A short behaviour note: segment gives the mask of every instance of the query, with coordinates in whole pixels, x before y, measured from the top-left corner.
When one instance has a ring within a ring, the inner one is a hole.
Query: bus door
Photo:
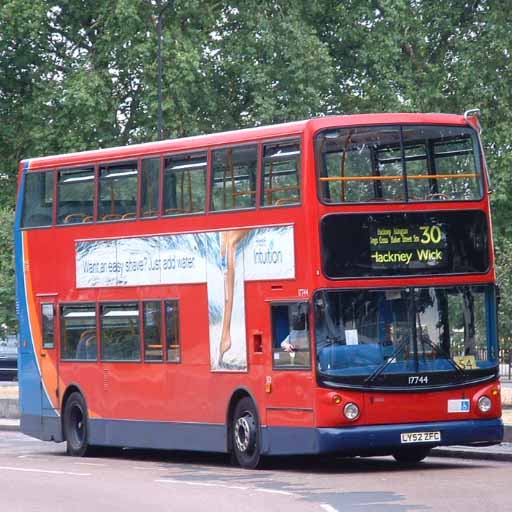
[[[302,301],[295,302],[277,302],[271,303],[271,344],[272,364],[271,371],[267,374],[265,387],[267,396],[267,422],[269,426],[312,426],[314,421],[313,412],[313,385],[309,303]]]
[[[41,338],[40,343],[35,343],[36,350],[39,350],[38,358],[40,362],[41,380],[41,404],[43,416],[54,416],[59,403],[58,376],[58,359],[56,340],[57,296],[45,296],[39,298],[39,308],[40,328]]]

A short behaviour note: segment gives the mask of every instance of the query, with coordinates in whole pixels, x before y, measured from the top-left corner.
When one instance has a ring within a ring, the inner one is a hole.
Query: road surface
[[[245,471],[231,466],[226,456],[175,452],[146,452],[131,450],[116,451],[99,458],[78,459],[66,456],[64,445],[40,442],[16,432],[0,432],[0,509],[11,512],[55,512],[174,511],[301,512],[331,512],[486,511],[510,510],[512,463],[436,458],[430,458],[415,468],[400,466],[390,457],[359,459],[288,458],[268,460],[265,470]]]

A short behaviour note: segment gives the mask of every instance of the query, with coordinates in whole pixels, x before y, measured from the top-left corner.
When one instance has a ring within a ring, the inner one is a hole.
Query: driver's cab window
[[[272,305],[272,337],[273,359],[273,367],[281,369],[300,369],[309,368],[311,359],[310,354],[310,334],[307,303],[290,303],[288,304],[276,304]]]

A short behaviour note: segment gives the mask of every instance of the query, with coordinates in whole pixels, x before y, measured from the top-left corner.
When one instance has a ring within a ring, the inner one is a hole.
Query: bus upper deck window
[[[264,149],[264,154],[263,187],[261,201],[263,206],[280,206],[290,204],[296,204],[300,202],[300,146],[297,140],[293,142],[285,142],[273,144],[265,144]]]
[[[112,165],[100,167],[100,182],[98,212],[98,220],[117,220],[135,218],[137,209],[138,179],[137,163],[129,163],[120,165]]]
[[[479,199],[482,195],[477,136],[473,129],[449,126],[419,126],[403,127],[404,149],[406,153],[405,159],[409,193],[411,199],[441,200],[470,200]]]
[[[404,190],[400,146],[400,129],[396,127],[369,127],[333,130],[324,133],[318,138],[317,142],[320,153],[321,166],[320,171],[320,186],[322,198],[325,202],[333,203],[399,200],[404,197]]]
[[[141,213],[142,217],[154,217],[158,216],[160,209],[160,158],[150,158],[142,160],[142,174],[141,179],[142,183],[141,192]]]
[[[165,163],[164,186],[164,215],[172,215],[205,212],[206,184],[207,152],[199,152],[201,153],[184,154],[173,156],[166,159]]]
[[[254,208],[256,203],[256,179],[258,150],[256,145],[221,149],[213,152],[212,194],[211,209],[217,211],[235,209]]]
[[[62,224],[92,222],[94,213],[95,175],[93,168],[82,168],[78,169],[60,170],[58,174],[58,200],[57,223]]]
[[[323,132],[317,137],[317,152],[319,164],[319,184],[321,200],[326,203],[390,201],[402,202],[407,201],[470,200],[480,199],[482,195],[479,148],[476,132],[469,127],[434,125],[409,126],[405,125],[337,129]]]
[[[27,174],[25,181],[25,186],[23,206],[22,227],[28,227],[47,226],[52,224],[54,177],[54,173],[51,171],[47,172],[35,172]]]

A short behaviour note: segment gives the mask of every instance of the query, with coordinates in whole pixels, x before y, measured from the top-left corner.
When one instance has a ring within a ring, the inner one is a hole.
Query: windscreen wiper
[[[422,338],[420,342],[425,343],[432,348],[437,355],[444,356],[451,366],[452,366],[465,380],[468,376],[467,372],[452,359],[448,353],[443,349],[433,344],[431,340],[427,338]]]
[[[388,359],[373,372],[370,376],[365,379],[364,383],[369,384],[373,382],[378,377],[379,377],[390,364],[395,361],[396,357],[400,354],[409,343],[409,340],[406,336],[399,344],[395,350]]]

